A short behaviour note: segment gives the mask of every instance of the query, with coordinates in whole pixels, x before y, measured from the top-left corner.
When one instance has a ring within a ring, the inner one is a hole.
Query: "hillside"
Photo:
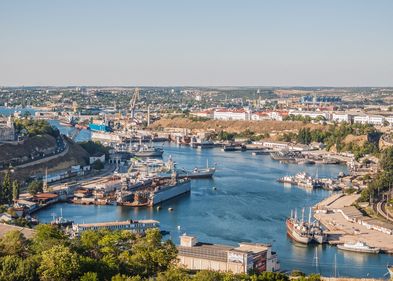
[[[182,118],[167,119],[161,119],[153,123],[149,128],[155,130],[159,130],[165,128],[187,128],[194,131],[207,130],[234,132],[242,132],[248,130],[252,131],[258,134],[275,132],[292,131],[296,131],[302,128],[319,129],[325,126],[318,124],[305,124],[300,121],[231,121],[213,120],[201,121],[197,121],[186,118]]]
[[[14,159],[22,158],[32,154],[34,152],[38,151],[42,151],[50,149],[54,149],[56,146],[56,141],[54,137],[49,135],[36,135],[38,136],[31,137],[27,139],[21,143],[17,144],[12,144],[8,143],[4,144],[0,144],[0,162],[8,162]]]
[[[88,162],[89,154],[78,144],[70,140],[66,140],[67,144],[69,147],[68,152],[64,156],[60,156],[47,162],[23,168],[15,168],[13,177],[20,180],[24,180],[31,176],[39,174],[43,175],[48,168],[48,173],[52,173],[58,171],[69,169],[72,165],[86,165]],[[0,147],[0,151],[2,151],[2,147]]]

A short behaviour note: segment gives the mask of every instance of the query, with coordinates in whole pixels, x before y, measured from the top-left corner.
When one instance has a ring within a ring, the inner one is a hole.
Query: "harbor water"
[[[154,208],[139,208],[112,206],[83,206],[64,203],[53,205],[35,214],[41,222],[50,222],[54,214],[59,215],[61,208],[65,217],[79,223],[133,219],[155,219],[160,221],[161,228],[170,232],[170,237],[177,244],[181,234],[195,235],[200,241],[235,245],[240,241],[271,243],[278,253],[282,269],[286,271],[297,269],[309,273],[318,273],[328,276],[334,276],[335,258],[337,271],[340,276],[359,276],[382,277],[387,272],[386,265],[393,263],[393,256],[385,255],[375,255],[345,252],[328,245],[303,245],[295,243],[286,235],[285,219],[290,213],[291,209],[309,207],[329,196],[330,192],[323,190],[311,191],[295,187],[285,186],[275,181],[280,177],[294,174],[306,170],[309,174],[321,177],[336,177],[341,171],[346,172],[346,167],[337,165],[303,165],[285,164],[271,160],[268,155],[254,156],[249,152],[223,152],[219,149],[198,149],[170,144],[164,144],[164,156],[166,160],[170,154],[177,163],[178,168],[192,168],[205,166],[208,159],[210,165],[217,164],[217,171],[213,179],[208,180],[204,179],[192,181],[192,192],[161,204],[161,211]],[[171,213],[168,208],[174,208]]]
[[[213,179],[208,180],[204,179],[192,181],[192,192],[161,204],[161,211],[154,208],[140,208],[109,206],[86,206],[63,203],[50,206],[35,214],[41,222],[51,222],[53,215],[60,215],[61,209],[65,218],[73,220],[78,223],[152,218],[160,221],[161,228],[171,232],[169,237],[177,244],[181,234],[195,235],[200,241],[235,245],[240,241],[272,243],[273,249],[278,252],[282,270],[287,271],[298,269],[307,273],[319,273],[325,276],[334,276],[335,268],[338,276],[386,278],[387,264],[393,264],[393,256],[381,254],[377,255],[346,252],[329,245],[304,245],[293,242],[286,234],[285,220],[292,209],[298,208],[298,214],[303,206],[308,208],[330,195],[329,191],[319,190],[311,191],[295,187],[285,186],[275,181],[279,178],[305,171],[313,176],[326,177],[336,177],[341,171],[346,172],[346,167],[338,165],[305,165],[285,164],[271,160],[268,155],[252,156],[250,152],[223,152],[219,149],[197,149],[168,144],[164,144],[164,158],[167,159],[171,154],[179,168],[192,168],[205,166],[208,159],[210,165],[217,164],[217,171]],[[83,141],[90,139],[90,131],[82,130],[75,141]],[[52,124],[58,126],[62,133],[67,134],[72,128],[59,126],[58,121],[51,121]],[[16,109],[0,108],[0,114],[9,115]],[[168,208],[174,208],[171,213]]]

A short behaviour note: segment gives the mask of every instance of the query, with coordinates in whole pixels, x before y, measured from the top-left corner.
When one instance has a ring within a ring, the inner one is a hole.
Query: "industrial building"
[[[192,236],[182,235],[180,238],[180,245],[177,247],[178,251],[178,257],[180,264],[191,270],[212,270],[224,272],[232,272],[236,274],[254,272],[259,272],[269,271],[271,272],[278,271],[280,267],[276,253],[272,252],[270,244],[262,244],[240,243],[238,247],[234,247],[226,245],[222,245],[198,242],[196,238]]]

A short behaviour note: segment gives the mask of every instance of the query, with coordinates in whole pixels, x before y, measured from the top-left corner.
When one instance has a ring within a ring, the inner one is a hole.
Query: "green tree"
[[[38,254],[42,252],[50,249],[56,245],[68,245],[69,241],[68,237],[57,227],[52,225],[46,224],[40,224],[35,228],[36,232],[32,241],[32,249]]]
[[[197,272],[193,279],[191,280],[196,281],[221,281],[223,276],[222,275],[221,273],[214,271],[203,270],[198,272]]]
[[[42,260],[38,269],[38,273],[41,280],[46,281],[54,281],[52,280],[64,281],[75,280],[79,273],[80,267],[79,259],[78,255],[70,250],[69,248],[62,245],[57,245],[46,251],[42,252],[41,257]]]
[[[167,270],[159,273],[156,279],[156,281],[187,281],[192,280],[187,273],[183,270],[179,268],[176,267],[172,267]]]
[[[111,279],[111,281],[142,281],[143,279],[139,276],[132,276],[132,277],[121,274],[118,274],[114,276]]]
[[[20,187],[20,185],[18,181],[16,180],[14,180],[12,184],[12,198],[14,202],[19,199]]]
[[[92,164],[92,168],[95,170],[102,170],[104,168],[104,164],[99,160],[97,160]]]
[[[0,239],[0,252],[2,256],[12,255],[17,256],[23,257],[27,255],[28,247],[28,243],[26,239],[22,233],[17,230],[13,230],[8,232]]]
[[[96,272],[87,272],[81,276],[80,281],[97,281],[99,280],[98,276]]]
[[[25,259],[17,256],[6,256],[0,259],[0,280],[5,281],[34,281],[38,280],[37,271],[37,267],[38,265],[34,258],[29,258]]]
[[[1,203],[4,204],[11,204],[12,202],[12,187],[11,178],[11,174],[10,170],[8,170],[5,175],[3,179],[2,186],[2,199]]]
[[[146,231],[146,236],[139,239],[132,244],[131,252],[124,252],[118,257],[129,271],[130,275],[139,275],[143,277],[147,277],[155,275],[159,272],[167,270],[169,266],[177,257],[177,250],[174,244],[170,241],[161,242],[162,236],[158,229],[150,229]]]
[[[29,183],[27,190],[31,195],[35,195],[40,192],[43,192],[43,185],[42,181],[39,181],[35,180]]]

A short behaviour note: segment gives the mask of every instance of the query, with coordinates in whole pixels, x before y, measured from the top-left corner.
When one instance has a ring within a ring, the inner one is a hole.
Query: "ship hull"
[[[308,244],[312,242],[312,240],[310,237],[302,235],[295,230],[293,225],[292,224],[288,219],[286,223],[287,227],[287,234],[295,241],[299,243],[306,244]]]
[[[344,245],[337,245],[337,248],[341,250],[349,251],[354,252],[361,253],[378,254],[380,251],[380,249],[378,248],[362,249],[354,248],[345,247]]]
[[[161,157],[163,155],[163,151],[155,151],[153,152],[135,152],[134,155],[138,157]]]
[[[175,186],[154,192],[153,198],[151,202],[151,205],[155,205],[160,203],[171,199],[191,191],[191,183],[189,180],[181,183],[178,182]]]

